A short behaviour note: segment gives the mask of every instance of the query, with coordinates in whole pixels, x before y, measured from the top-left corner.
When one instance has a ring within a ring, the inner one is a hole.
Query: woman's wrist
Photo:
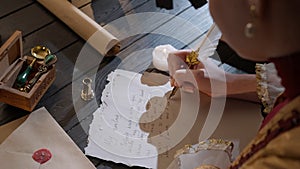
[[[227,95],[231,95],[249,93],[256,93],[256,76],[253,74],[232,74],[228,73],[227,75],[226,73],[227,87]]]

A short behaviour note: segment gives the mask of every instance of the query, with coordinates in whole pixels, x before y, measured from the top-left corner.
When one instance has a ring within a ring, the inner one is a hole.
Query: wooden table
[[[0,33],[3,43],[16,30],[21,30],[23,34],[23,41],[24,53],[28,53],[33,46],[38,45],[44,45],[50,48],[52,52],[58,56],[59,60],[56,65],[57,73],[56,80],[43,97],[36,108],[45,106],[50,113],[79,147],[82,151],[87,143],[87,135],[83,131],[87,129],[92,119],[92,112],[99,106],[88,102],[85,102],[79,99],[74,101],[72,97],[72,75],[77,58],[85,42],[62,22],[49,12],[37,2],[33,0],[1,0],[0,5]],[[131,71],[142,72],[151,67],[151,55],[143,56],[139,56],[139,58],[131,58],[127,59],[125,58],[135,51],[147,48],[153,48],[158,45],[165,44],[170,44],[179,49],[185,48],[189,45],[195,45],[200,36],[202,36],[209,27],[211,20],[208,16],[208,12],[207,8],[194,9],[187,0],[178,0],[174,1],[174,10],[168,10],[157,8],[154,0],[93,0],[92,3],[84,0],[73,0],[74,5],[87,13],[103,26],[114,20],[126,15],[143,12],[159,12],[181,17],[189,21],[202,30],[202,32],[190,32],[193,37],[188,44],[184,44],[176,40],[160,35],[148,33],[146,34],[139,34],[125,39],[121,39],[121,52],[117,56],[104,59],[99,66],[95,84],[96,84],[96,97],[99,105],[102,90],[105,84],[106,75],[119,66],[121,62],[130,67]],[[1,103],[0,104],[0,125],[4,124],[29,113],[20,109]],[[129,167],[123,165],[105,161],[89,157],[92,162],[100,169],[114,168],[115,169],[124,169]],[[223,64],[228,70],[233,68]],[[168,21],[156,28],[164,26]],[[76,114],[75,110],[82,113]]]

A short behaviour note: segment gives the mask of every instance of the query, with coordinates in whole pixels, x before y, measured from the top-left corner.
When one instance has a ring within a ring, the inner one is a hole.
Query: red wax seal
[[[45,163],[46,162],[51,159],[52,155],[50,151],[47,149],[40,149],[36,151],[35,151],[33,155],[32,156],[33,159],[37,162],[41,164]]]

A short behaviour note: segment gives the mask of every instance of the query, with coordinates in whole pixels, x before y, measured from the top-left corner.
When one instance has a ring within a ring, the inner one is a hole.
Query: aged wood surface
[[[133,14],[147,12],[157,12],[174,16],[173,18],[163,18],[155,23],[151,18],[147,21],[154,23],[152,24],[146,22],[142,24],[151,25],[151,30],[147,33],[138,34],[121,40],[122,50],[117,56],[103,59],[101,64],[82,71],[83,72],[74,79],[73,72],[76,67],[76,62],[85,43],[81,38],[37,2],[33,0],[1,0],[0,5],[0,34],[3,42],[16,30],[21,30],[23,34],[23,41],[24,53],[29,53],[30,48],[36,45],[44,45],[50,48],[52,52],[58,56],[59,60],[56,65],[56,80],[43,97],[36,108],[45,106],[52,115],[79,147],[82,151],[87,143],[87,136],[86,132],[92,119],[92,113],[99,105],[102,91],[106,83],[106,76],[113,70],[117,68],[121,68],[138,72],[142,72],[151,66],[151,50],[158,45],[166,44],[170,44],[179,49],[193,47],[199,43],[198,40],[207,30],[212,22],[209,16],[207,6],[196,10],[191,5],[188,0],[178,0],[174,1],[174,10],[168,10],[157,8],[154,0],[71,0],[75,5],[90,16],[94,18],[96,22],[103,26],[107,26],[113,21],[119,18]],[[85,102],[77,98],[73,101],[72,94],[72,88],[75,82],[75,87],[79,88],[78,83],[83,77],[88,76],[96,70],[95,88],[97,103]],[[23,110],[1,103],[0,103],[0,125],[29,113]],[[123,165],[105,161],[91,157],[88,158],[100,169],[124,169],[129,167]],[[174,20],[175,16],[192,23],[199,31],[182,33],[181,24],[175,24]],[[156,33],[163,29],[167,29],[174,34],[177,32],[179,37],[185,38],[185,42],[180,41],[171,37],[158,34]],[[98,58],[95,54],[95,60]]]
[[[0,18],[2,18],[12,13],[22,9],[24,7],[33,3],[33,1],[31,0],[23,0],[15,1],[7,0],[3,0],[1,1],[0,10]]]

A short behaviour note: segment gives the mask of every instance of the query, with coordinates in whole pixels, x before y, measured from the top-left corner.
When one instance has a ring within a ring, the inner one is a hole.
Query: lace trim
[[[257,89],[257,93],[260,100],[264,107],[265,108],[261,111],[266,114],[270,112],[274,106],[279,96],[284,92],[284,88],[281,84],[281,78],[277,75],[277,71],[274,64],[273,63],[269,63],[267,64],[256,64],[255,68],[256,70]]]
[[[257,87],[257,91],[258,97],[263,105],[264,107],[263,112],[265,113],[269,113],[272,109],[273,106],[272,101],[270,98],[268,89],[267,78],[267,73],[266,68],[264,64],[256,64],[255,68],[256,73]]]
[[[186,145],[181,149],[177,150],[174,156],[174,158],[176,158],[181,155],[184,154],[193,154],[198,152],[202,150],[216,150],[225,151],[232,160],[232,154],[233,146],[234,148],[233,142],[221,139],[207,139],[209,140],[202,141],[197,144],[193,145],[189,145],[191,144]]]

